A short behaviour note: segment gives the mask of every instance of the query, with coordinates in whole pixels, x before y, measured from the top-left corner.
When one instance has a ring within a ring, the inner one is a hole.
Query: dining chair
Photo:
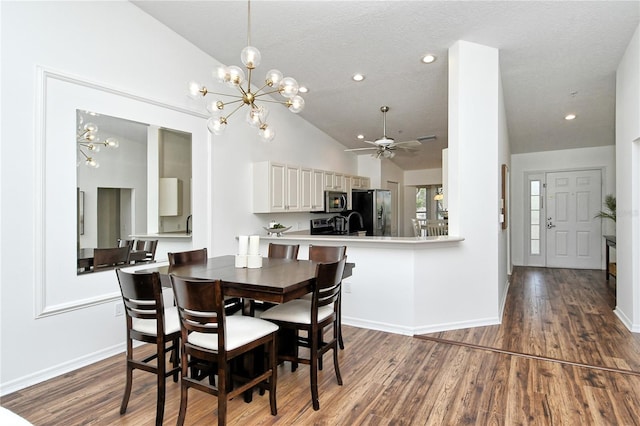
[[[171,281],[179,314],[181,330],[181,393],[180,406],[177,424],[182,426],[185,420],[189,387],[217,396],[218,402],[218,425],[226,425],[227,401],[256,386],[269,392],[269,399],[272,416],[277,414],[276,397],[277,367],[276,342],[277,326],[271,322],[248,316],[226,316],[222,284],[220,280],[206,280],[188,279],[171,275]],[[231,374],[230,363],[245,354],[254,353],[261,347],[263,348],[263,369],[251,377],[241,378]],[[203,377],[193,372],[198,370],[189,368],[192,363],[201,364],[204,360],[217,370],[217,387],[214,380],[205,381]]]
[[[347,246],[329,246],[309,245],[309,260],[320,262],[334,262],[339,260],[346,256]],[[338,340],[340,349],[344,349],[344,345],[341,326],[341,294],[338,303]],[[311,298],[308,294],[306,297]]]
[[[96,271],[104,269],[110,269],[114,267],[125,266],[128,262],[130,247],[126,245],[122,247],[112,248],[98,248],[94,249],[93,264],[93,270]]]
[[[130,273],[117,268],[116,272],[126,313],[126,379],[125,390],[120,410],[120,415],[126,412],[132,388],[133,370],[137,369],[156,374],[157,378],[156,426],[160,426],[163,422],[166,382],[166,377],[173,376],[173,381],[177,382],[180,369],[179,362],[179,352],[180,326],[177,308],[173,306],[164,306],[160,276],[158,272],[150,273]],[[142,342],[156,344],[155,354],[143,358],[136,358],[133,345],[134,340]],[[170,362],[172,367],[167,370],[166,353],[171,352]]]
[[[168,261],[170,266],[176,266],[192,264],[206,263],[208,258],[207,249],[205,246],[205,248],[186,251],[178,252],[171,252],[167,253],[168,257]]]
[[[281,350],[278,355],[278,360],[310,365],[310,385],[314,411],[319,409],[318,384],[318,370],[323,356],[329,349],[333,351],[334,368],[338,384],[343,385],[338,362],[338,338],[339,334],[338,311],[342,278],[346,261],[346,255],[336,262],[317,264],[312,299],[297,299],[273,307],[262,313],[261,318],[267,320],[272,321],[279,326],[281,331],[278,337]],[[309,358],[300,356],[299,347],[309,348]],[[333,332],[330,338],[325,341],[325,331],[326,327],[333,327]],[[307,333],[301,335],[301,330]]]
[[[426,221],[427,236],[441,236],[448,235],[448,225],[445,220],[435,219],[430,220]]]
[[[417,218],[411,218],[412,225],[414,237],[420,237],[422,233],[421,226]]]
[[[268,257],[271,258],[294,259],[298,259],[299,244],[283,244],[269,243],[268,250]]]
[[[283,244],[269,243],[268,250],[268,258],[290,259],[294,260],[298,258],[299,244]],[[261,310],[265,310],[275,305],[276,304],[252,299],[250,302],[249,312],[251,316],[255,316],[256,308],[260,308]]]
[[[136,250],[140,250],[146,253],[145,259],[137,261],[136,263],[151,262],[155,261],[155,256],[158,243],[158,240],[136,240]]]
[[[207,248],[205,248],[179,252],[167,252],[170,269],[170,272],[172,266],[190,265],[197,264],[206,264],[208,257]],[[234,297],[225,297],[226,312],[229,315],[242,311],[244,304],[241,298]]]

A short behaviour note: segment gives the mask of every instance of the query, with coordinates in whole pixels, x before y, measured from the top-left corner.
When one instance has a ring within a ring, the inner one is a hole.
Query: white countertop
[[[317,241],[337,243],[345,243],[374,246],[383,246],[388,247],[395,246],[409,248],[415,248],[432,247],[437,244],[456,243],[464,241],[464,237],[454,236],[420,237],[401,237],[379,236],[359,236],[337,235],[310,235],[308,230],[285,232],[281,236],[271,235],[260,235],[261,240],[276,242],[281,241]]]
[[[139,234],[133,234],[128,236],[131,238],[146,238],[151,239],[149,238],[159,239],[163,238],[174,239],[186,238],[191,239],[193,234],[187,234],[184,232],[168,232],[166,233],[161,233]]]

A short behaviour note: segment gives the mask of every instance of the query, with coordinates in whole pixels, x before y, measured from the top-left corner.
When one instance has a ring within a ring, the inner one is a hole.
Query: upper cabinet
[[[177,178],[160,178],[159,183],[159,216],[180,216],[182,213],[182,181]]]
[[[267,161],[253,164],[253,213],[293,212],[310,212],[323,210],[324,204],[324,190],[346,191],[350,200],[353,177],[339,173],[273,162]],[[364,181],[368,182],[370,178],[360,177],[355,177],[360,184]]]
[[[303,211],[301,207],[301,194],[300,190],[301,174],[301,169],[300,167],[271,162],[253,163],[253,178],[254,182],[253,205],[253,211],[256,213],[261,213],[295,211]]]

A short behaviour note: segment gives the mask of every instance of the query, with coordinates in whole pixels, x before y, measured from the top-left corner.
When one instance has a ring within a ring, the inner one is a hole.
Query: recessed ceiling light
[[[432,63],[436,61],[436,56],[432,54],[427,54],[423,56],[421,60],[423,63],[428,64]]]
[[[305,86],[300,86],[298,90],[301,93],[308,93],[309,89]]]
[[[358,137],[356,138],[360,139],[364,139],[364,135],[360,134],[356,136]]]
[[[354,81],[359,82],[363,81],[365,78],[365,76],[363,74],[357,73],[353,75],[352,78]]]
[[[564,117],[566,121],[567,120],[573,120],[577,117],[576,116],[575,114],[569,114]]]

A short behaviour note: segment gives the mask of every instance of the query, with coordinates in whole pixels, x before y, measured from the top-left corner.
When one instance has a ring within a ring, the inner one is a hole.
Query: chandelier
[[[194,98],[210,95],[224,96],[232,99],[224,101],[217,99],[207,103],[206,107],[211,115],[207,122],[207,126],[210,132],[216,135],[222,134],[227,126],[229,117],[245,106],[249,107],[246,114],[246,120],[252,126],[257,128],[259,136],[265,141],[271,141],[275,136],[275,131],[267,124],[268,108],[261,103],[277,103],[285,105],[291,112],[298,113],[304,109],[304,99],[298,94],[299,86],[296,80],[291,77],[283,77],[282,73],[276,69],[268,70],[263,85],[255,91],[252,87],[253,71],[260,65],[261,57],[259,50],[251,45],[251,10],[250,1],[248,1],[248,16],[247,45],[241,52],[241,60],[246,70],[246,78],[243,69],[237,66],[221,66],[214,70],[213,75],[218,82],[223,83],[237,90],[238,94],[228,94],[209,91],[205,86],[193,81],[189,83],[189,95]],[[271,95],[276,93],[284,97],[284,101],[275,100]]]
[[[85,122],[85,118],[83,114],[78,111],[77,116],[77,121],[78,125],[76,137],[79,152],[84,158],[84,164],[89,167],[98,168],[100,165],[94,157],[94,154],[99,152],[101,146],[114,149],[119,147],[119,143],[117,139],[110,137],[102,141],[100,139],[98,135],[98,126],[91,122]],[[97,114],[86,112],[90,115],[95,115]]]

